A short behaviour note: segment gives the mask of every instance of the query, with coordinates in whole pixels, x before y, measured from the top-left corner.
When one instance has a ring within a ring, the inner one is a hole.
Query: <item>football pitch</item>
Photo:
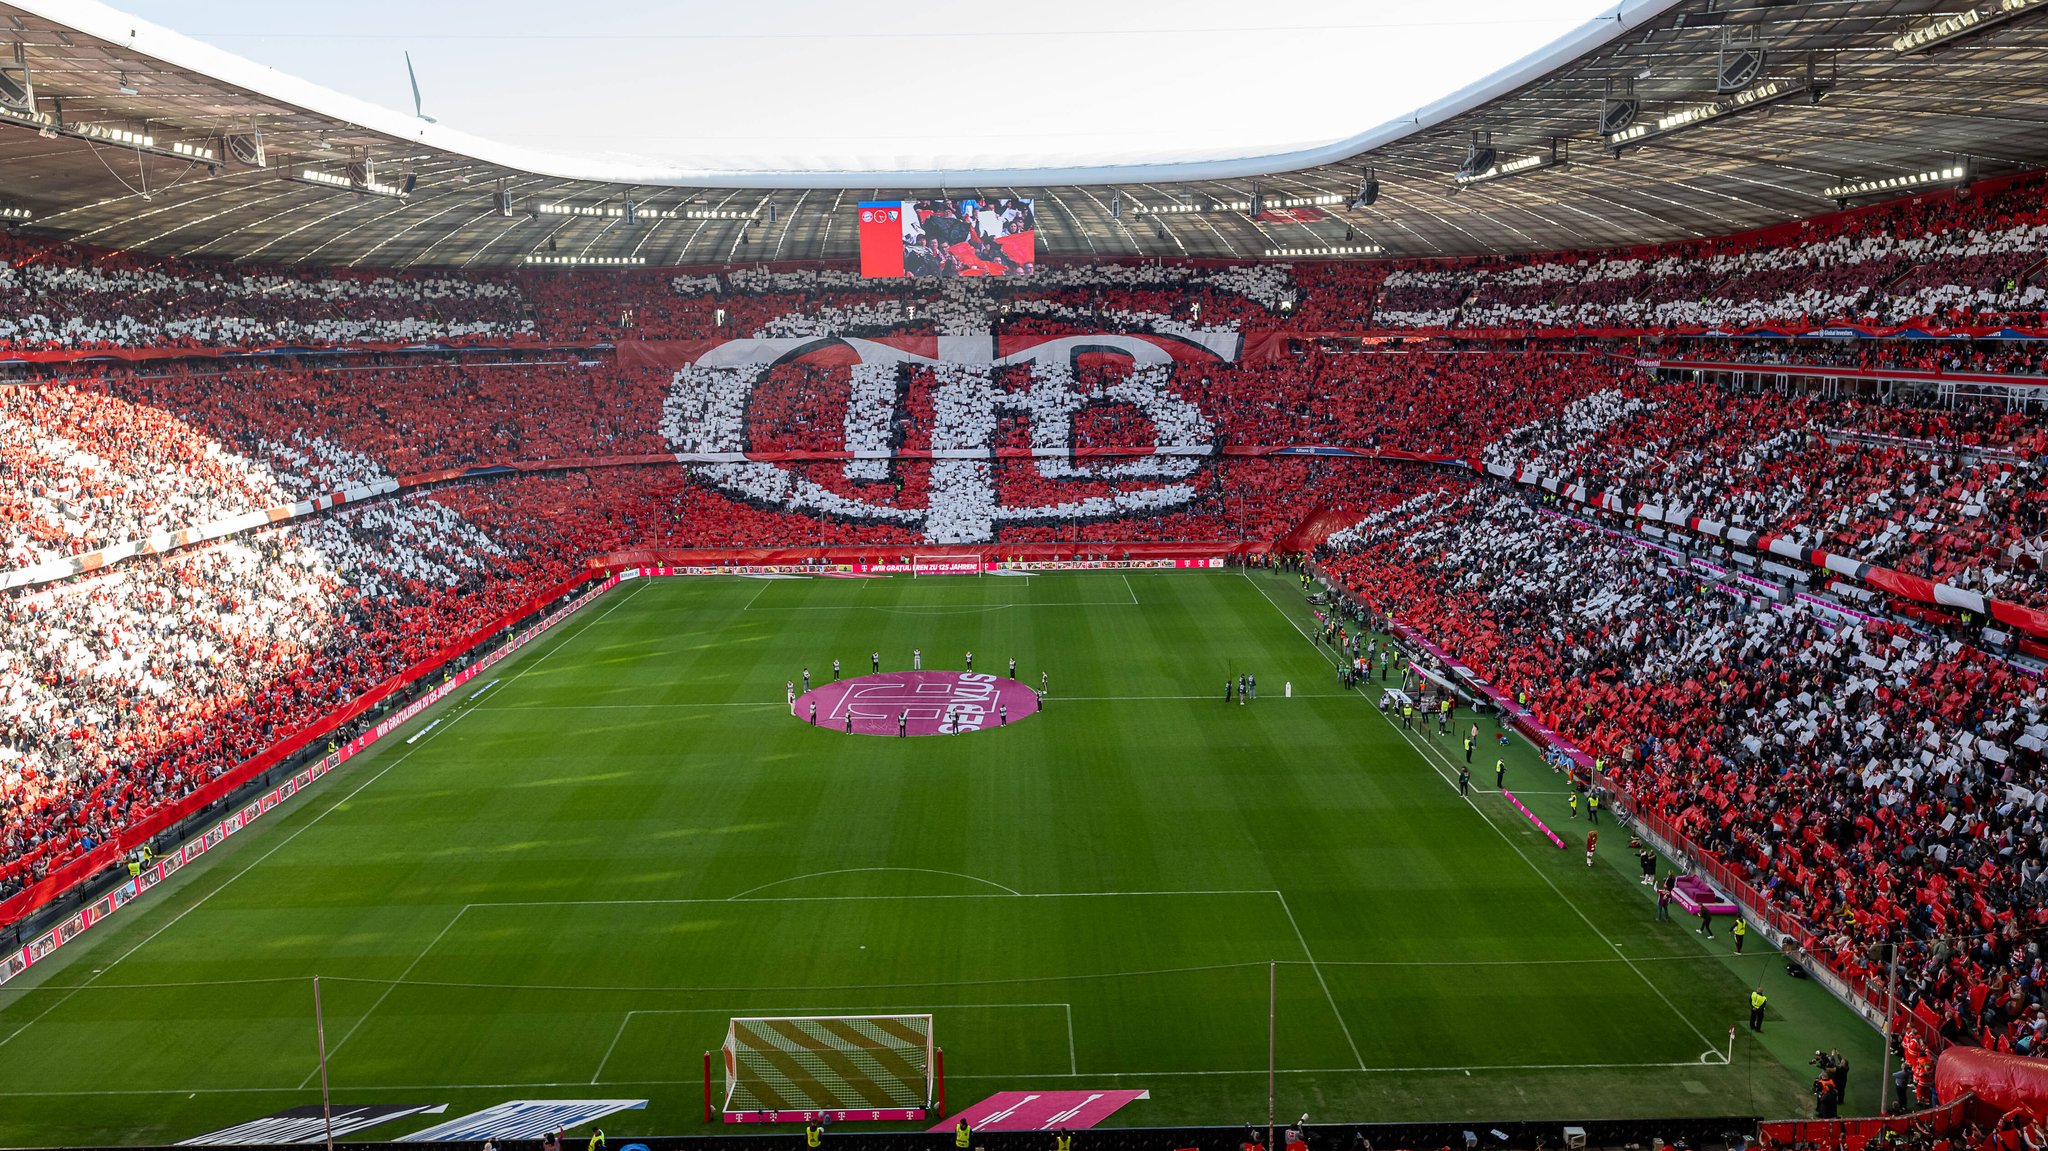
[[[319,975],[333,1097],[338,1104],[447,1103],[450,1117],[513,1099],[648,1099],[648,1109],[606,1126],[669,1135],[703,1131],[702,1060],[737,1015],[931,1012],[953,1109],[1001,1090],[1145,1088],[1117,1124],[1264,1123],[1271,980],[1279,1116],[1344,1121],[1810,1114],[1807,1061],[1816,1047],[1841,1046],[1856,1067],[1850,1109],[1875,1102],[1877,1036],[1752,936],[1747,956],[1655,915],[1623,830],[1608,824],[1591,870],[1561,782],[1520,738],[1506,748],[1508,786],[1572,843],[1557,851],[1493,789],[1494,725],[1483,719],[1470,798],[1453,786],[1463,740],[1401,731],[1359,693],[1342,691],[1295,579],[1283,574],[1212,571],[870,579],[629,580],[487,675],[497,686],[445,702],[0,991],[0,1145],[174,1141],[320,1099],[311,980]],[[1051,688],[1042,711],[991,730],[913,738],[852,734],[790,714],[784,683],[854,675],[906,669],[916,647],[926,668],[993,672]],[[1772,1002],[1764,1033],[1746,1028],[1746,992],[1761,980]],[[1225,678],[1255,674],[1257,700],[1223,703]]]

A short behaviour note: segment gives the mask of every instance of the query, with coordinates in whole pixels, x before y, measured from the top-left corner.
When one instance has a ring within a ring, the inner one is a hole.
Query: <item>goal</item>
[[[723,1120],[728,1123],[804,1121],[823,1114],[837,1120],[916,1121],[943,1107],[942,1055],[934,1044],[931,1014],[798,1017],[731,1017],[721,1053],[724,1073]],[[712,1120],[711,1067],[706,1053],[706,1120]]]
[[[911,559],[911,573],[914,578],[919,575],[982,575],[986,566],[981,554],[970,553],[966,554],[912,554]]]

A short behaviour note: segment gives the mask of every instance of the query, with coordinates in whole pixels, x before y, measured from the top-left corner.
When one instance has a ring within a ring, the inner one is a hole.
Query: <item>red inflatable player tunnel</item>
[[[1936,1087],[1941,1100],[1959,1099],[1965,1094],[1974,1094],[1978,1100],[2002,1113],[2023,1107],[2037,1114],[2048,1111],[2048,1059],[2032,1058],[1974,1047],[1952,1046],[1940,1053],[1936,1068]]]

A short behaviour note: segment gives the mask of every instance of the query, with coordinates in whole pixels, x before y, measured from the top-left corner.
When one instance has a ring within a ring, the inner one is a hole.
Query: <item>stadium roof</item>
[[[1401,256],[1465,255],[1607,246],[1722,234],[1829,210],[1837,186],[1963,167],[1985,175],[2048,163],[2048,0],[1630,0],[1511,68],[1399,120],[1314,151],[1119,168],[981,172],[691,171],[659,165],[572,161],[495,144],[321,89],[90,2],[0,0],[0,71],[25,62],[39,120],[0,116],[0,205],[28,208],[30,232],[187,257],[323,266],[513,266],[536,256],[676,265],[851,258],[856,201],[938,193],[1036,196],[1041,254],[1057,257],[1252,257],[1377,247]],[[1599,132],[1604,100],[1638,99],[1633,138],[1617,149]],[[1477,133],[1513,172],[1457,187]],[[238,162],[228,144],[261,137],[265,166]],[[1378,177],[1378,201],[1353,207],[1368,166]],[[1741,71],[1755,49],[1762,66],[1719,93],[1717,76]]]

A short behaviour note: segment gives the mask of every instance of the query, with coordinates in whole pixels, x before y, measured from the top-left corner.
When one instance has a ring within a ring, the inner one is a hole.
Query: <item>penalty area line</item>
[[[1145,1078],[1151,1079],[1281,1075],[1318,1075],[1341,1076],[1416,1074],[1551,1072],[1665,1069],[1696,1071],[1703,1065],[1696,1059],[1666,1062],[1645,1062],[1410,1066],[1247,1069],[1156,1071],[1092,1071],[1088,1073],[1026,1073],[947,1074],[949,1080],[974,1081]],[[0,1098],[36,1098],[40,1097],[295,1094],[294,1087],[188,1087],[145,1089],[0,1090]],[[483,1083],[377,1084],[349,1088],[359,1093],[384,1091],[403,1092],[534,1089],[539,1088],[587,1088],[592,1084],[575,1080]],[[612,1087],[672,1087],[701,1085],[701,1077],[688,1079],[606,1081]]]

